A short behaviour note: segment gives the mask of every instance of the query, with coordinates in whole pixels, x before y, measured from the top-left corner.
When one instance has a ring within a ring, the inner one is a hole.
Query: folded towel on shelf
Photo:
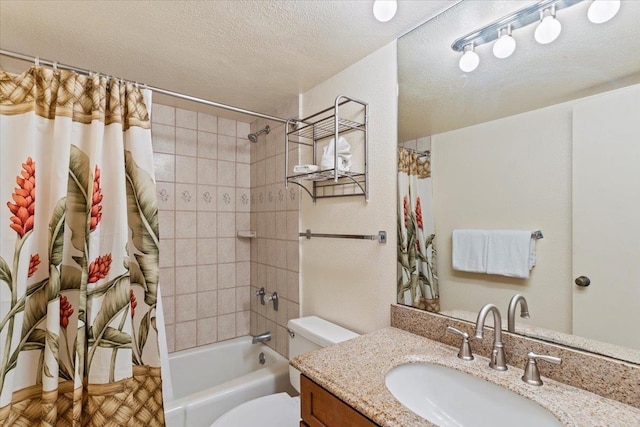
[[[320,169],[317,165],[311,164],[303,164],[299,165],[295,165],[293,168],[293,172],[296,173],[309,173],[316,172]]]
[[[344,137],[339,137],[337,145],[334,137],[330,140],[329,144],[324,147],[321,162],[321,169],[333,169],[335,168],[342,171],[350,171],[351,161],[350,145]],[[335,164],[335,155],[336,151],[338,157],[337,168]]]
[[[487,273],[487,245],[489,232],[486,230],[477,230],[468,229],[464,230],[453,230],[452,239],[452,261],[454,269],[460,271],[483,273]]]
[[[489,231],[487,243],[487,273],[520,278],[528,278],[530,270],[535,264],[535,241],[532,237],[531,231],[517,230],[493,230]]]

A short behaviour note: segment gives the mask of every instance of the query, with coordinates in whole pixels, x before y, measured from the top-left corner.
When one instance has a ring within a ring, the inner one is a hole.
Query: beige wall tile
[[[197,214],[197,220],[196,218],[198,236],[202,238],[210,238],[217,237],[217,212],[199,211]]]
[[[165,323],[165,325],[175,324],[175,300],[173,296],[164,296],[163,294],[162,298],[163,312]]]
[[[236,292],[236,306],[235,311],[243,311],[250,310],[250,286],[241,286],[235,288]]]
[[[175,185],[175,209],[184,211],[185,210],[191,211],[195,211],[197,207],[197,187],[195,184],[177,183]]]
[[[218,138],[217,134],[213,133],[199,131],[197,137],[197,142],[198,148],[197,153],[199,158],[217,159],[217,144]]]
[[[236,158],[236,153],[237,149],[236,144],[236,140],[235,136],[218,135],[218,154],[217,158],[220,160],[235,162]]]
[[[218,289],[234,288],[236,285],[236,263],[222,263],[218,265]]]
[[[234,120],[223,118],[218,118],[218,135],[236,136],[236,121]]]
[[[169,267],[173,267],[175,264],[175,243],[174,239],[161,239],[159,245],[159,268]]]
[[[222,212],[217,215],[217,237],[236,237],[236,214],[231,212]]]
[[[197,240],[197,264],[201,265],[210,264],[215,264],[222,261],[216,256],[217,250],[217,239],[211,238],[201,238]]]
[[[241,336],[249,334],[250,326],[251,313],[248,309],[247,311],[237,312],[236,315],[236,336]]]
[[[198,177],[196,172],[197,164],[197,158],[193,157],[184,156],[177,155],[175,158],[175,183],[197,183],[197,179]]]
[[[244,139],[244,135],[239,135],[236,141],[236,161],[239,163],[244,163],[249,164],[251,161],[251,149],[253,144],[248,139]]]
[[[158,215],[159,225],[159,233],[161,239],[173,239],[175,236],[174,230],[175,226],[174,215],[176,214],[172,211],[159,211]]]
[[[197,210],[211,212],[216,211],[217,207],[217,187],[213,186],[205,185],[197,185]]]
[[[230,339],[236,337],[236,316],[234,312],[230,314],[224,315],[218,317],[218,341]]]
[[[212,317],[210,318],[198,319],[197,324],[197,345],[200,346],[217,342],[217,317]]]
[[[197,316],[199,319],[204,318],[216,316],[218,313],[217,309],[218,307],[218,291],[207,291],[205,292],[198,292],[197,297]]]
[[[151,117],[152,123],[164,124],[165,125],[175,126],[175,108],[173,107],[153,103],[152,106],[152,110]]]
[[[197,250],[196,243],[197,239],[175,239],[176,256],[175,257],[176,266],[189,266],[197,264]]]
[[[197,265],[197,288],[198,292],[216,290],[218,287],[218,264],[212,264],[210,265]]]
[[[179,323],[196,319],[197,315],[197,294],[193,293],[194,294],[179,295],[175,296],[175,319],[176,323]]]
[[[197,161],[197,180],[198,184],[205,185],[217,185],[217,160],[199,158]]]
[[[232,263],[236,261],[235,250],[236,238],[218,238],[218,263]]]
[[[246,137],[250,133],[251,133],[250,127],[250,123],[245,122],[237,121],[236,126],[236,132],[237,136],[242,137]]]
[[[197,238],[197,227],[196,212],[181,212],[176,216],[175,225],[175,233],[177,238]]]
[[[222,315],[236,312],[236,293],[235,288],[230,288],[228,289],[222,289],[218,290],[218,314]]]
[[[159,273],[159,283],[162,289],[162,296],[170,296],[175,295],[175,268],[160,268]]]
[[[176,295],[185,294],[195,293],[197,290],[197,268],[194,264],[194,266],[180,267],[176,267],[175,270],[176,277],[175,280],[175,291]]]
[[[175,207],[175,184],[172,182],[159,182],[159,180],[156,184],[156,192],[158,207],[159,210],[173,210]]]
[[[159,124],[153,124],[152,129],[152,141],[153,149],[154,153],[164,153],[175,154],[175,128],[172,126],[163,125]]]
[[[158,153],[154,153],[154,168],[156,180],[161,181],[173,182],[175,179],[175,156],[172,154]]]
[[[168,352],[170,353],[175,351],[175,327],[172,323],[171,325],[166,325],[165,327],[165,331],[167,343]]]
[[[177,108],[176,111],[176,127],[192,129],[197,129],[197,113],[194,111]]]
[[[197,343],[197,321],[188,321],[190,322],[177,323],[175,326],[175,349],[176,351],[185,349],[195,347]]]
[[[204,113],[198,113],[198,130],[204,131],[206,132],[217,133],[217,117],[213,115]]]
[[[175,132],[176,144],[176,154],[190,156],[196,156],[198,148],[197,145],[197,132],[194,130],[181,128],[177,127]]]
[[[218,186],[217,189],[217,200],[218,212],[235,212],[235,196],[236,196],[234,187],[228,187]]]

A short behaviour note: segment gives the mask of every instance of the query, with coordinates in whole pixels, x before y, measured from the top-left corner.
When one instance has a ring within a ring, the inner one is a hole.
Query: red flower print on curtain
[[[33,229],[34,224],[35,202],[35,163],[30,156],[22,165],[22,174],[16,177],[16,181],[18,185],[14,190],[12,197],[15,203],[7,202],[7,206],[13,215],[11,218],[12,223],[10,226],[21,237]]]

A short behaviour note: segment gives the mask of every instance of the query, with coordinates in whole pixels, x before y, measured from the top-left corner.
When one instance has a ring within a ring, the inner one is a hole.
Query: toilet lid
[[[300,422],[300,406],[299,397],[292,397],[283,392],[262,397],[248,401],[234,408],[227,412],[214,422],[211,427],[298,427]]]

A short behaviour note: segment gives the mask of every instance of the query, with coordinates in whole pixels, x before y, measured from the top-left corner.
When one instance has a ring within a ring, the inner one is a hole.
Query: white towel
[[[321,161],[321,169],[325,170],[335,168],[344,171],[350,171],[351,161],[350,145],[344,137],[339,137],[337,147],[334,138],[330,140],[329,144],[323,147],[323,153]],[[338,163],[337,167],[334,165],[335,151],[337,151],[338,157]]]
[[[468,230],[453,230],[452,239],[452,262],[454,270],[482,273],[487,273],[487,250],[488,236],[489,232],[486,230]]]
[[[320,169],[317,165],[311,164],[303,164],[299,165],[295,165],[293,168],[293,172],[296,173],[309,173],[316,172]]]
[[[493,230],[489,231],[487,249],[487,273],[520,278],[528,278],[530,270],[535,264],[535,242],[531,235],[531,231],[517,230]]]

